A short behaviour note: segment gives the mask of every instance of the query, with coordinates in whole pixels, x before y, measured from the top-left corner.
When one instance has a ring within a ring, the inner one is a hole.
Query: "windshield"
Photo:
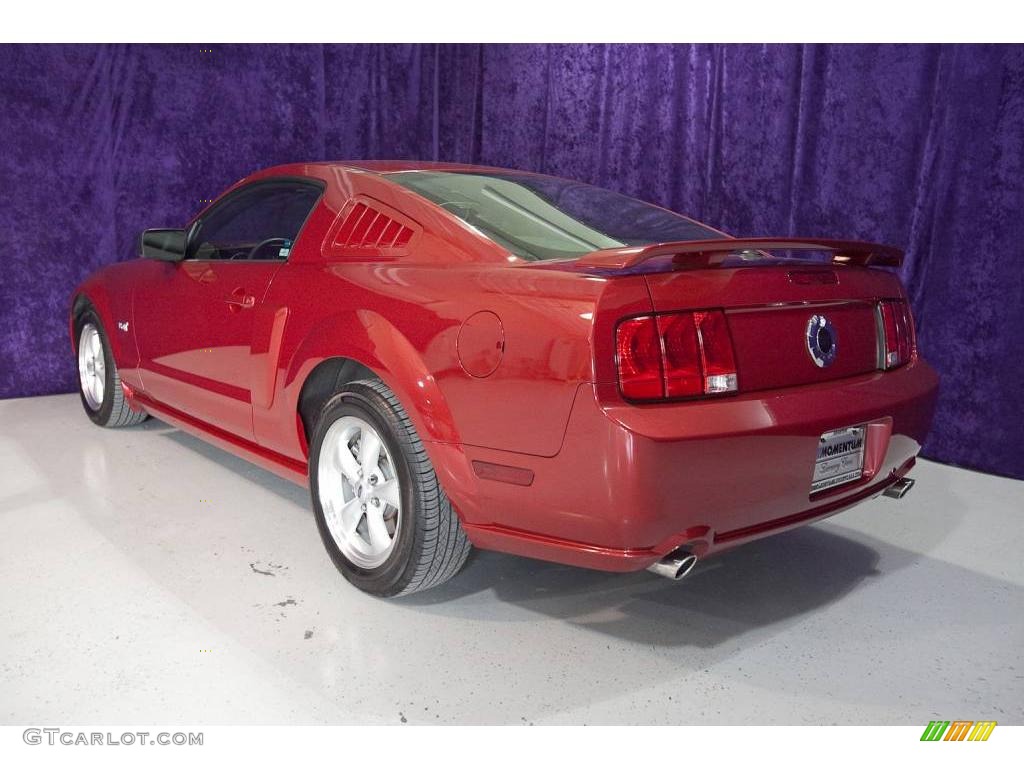
[[[720,238],[720,234],[678,214],[609,190],[560,178],[536,175],[409,171],[389,174],[388,178],[441,206],[487,237],[521,258],[531,260],[574,258],[596,250],[654,243]]]

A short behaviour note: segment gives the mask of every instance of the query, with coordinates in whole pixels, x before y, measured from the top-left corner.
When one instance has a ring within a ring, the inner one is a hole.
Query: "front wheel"
[[[320,535],[331,559],[346,578],[361,590],[382,597],[404,595],[442,584],[460,571],[468,556],[471,546],[405,411],[392,392],[379,380],[364,380],[347,384],[323,406],[314,431],[309,466],[312,501]]]
[[[142,422],[148,417],[146,413],[132,410],[127,403],[106,334],[96,314],[90,309],[85,312],[76,324],[77,357],[80,395],[83,407],[91,420],[100,426],[109,427],[131,426]]]

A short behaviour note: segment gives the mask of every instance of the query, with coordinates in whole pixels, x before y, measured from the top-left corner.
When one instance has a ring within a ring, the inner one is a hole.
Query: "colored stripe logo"
[[[997,721],[930,721],[919,740],[924,741],[987,741],[997,724]]]

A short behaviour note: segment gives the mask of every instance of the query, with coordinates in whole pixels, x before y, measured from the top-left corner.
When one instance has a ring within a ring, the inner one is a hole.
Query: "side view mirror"
[[[172,262],[184,260],[186,243],[186,233],[184,229],[147,229],[142,234],[140,240],[140,250],[139,255],[143,258]]]

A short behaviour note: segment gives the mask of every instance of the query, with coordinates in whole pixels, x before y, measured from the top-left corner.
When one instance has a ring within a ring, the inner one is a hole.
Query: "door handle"
[[[246,293],[243,288],[236,288],[225,301],[231,310],[236,311],[240,309],[249,309],[255,306],[255,296]]]

